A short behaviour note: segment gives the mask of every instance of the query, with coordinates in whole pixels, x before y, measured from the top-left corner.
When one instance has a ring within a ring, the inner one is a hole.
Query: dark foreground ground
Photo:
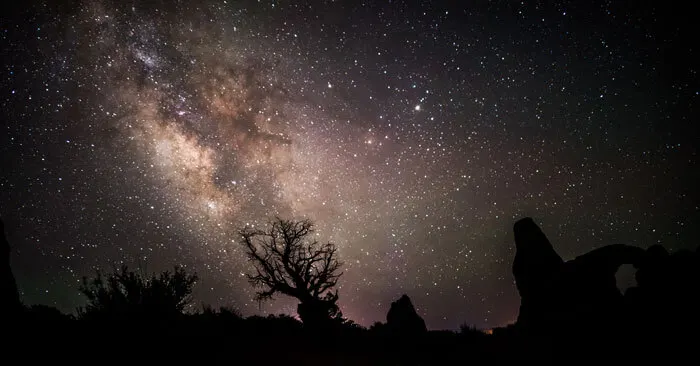
[[[370,330],[354,326],[343,326],[322,331],[305,330],[301,323],[290,317],[251,317],[246,319],[233,317],[196,315],[166,322],[135,321],[131,320],[89,321],[44,316],[18,317],[5,323],[4,364],[14,364],[18,361],[29,365],[43,362],[75,364],[207,364],[246,365],[444,365],[481,363],[562,364],[620,363],[625,364],[697,364],[698,335],[696,330],[665,332],[661,329],[652,329],[641,324],[635,329],[601,330],[595,333],[564,332],[536,335],[512,327],[500,329],[489,335],[476,330],[466,329],[460,332],[435,331],[419,334],[397,334],[375,327]]]

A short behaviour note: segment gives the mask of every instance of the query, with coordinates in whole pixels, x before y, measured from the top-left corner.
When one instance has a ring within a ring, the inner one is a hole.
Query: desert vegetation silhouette
[[[278,294],[297,298],[300,321],[289,315],[244,316],[234,308],[205,306],[194,311],[192,295],[199,276],[180,267],[158,273],[146,274],[123,266],[108,274],[98,271],[93,278],[84,278],[80,290],[87,301],[75,314],[64,314],[48,305],[23,305],[10,266],[10,246],[3,233],[0,277],[3,324],[16,335],[15,343],[30,339],[33,346],[61,345],[52,358],[74,359],[75,339],[68,334],[78,334],[83,348],[101,352],[98,360],[114,362],[149,356],[161,361],[180,361],[184,354],[196,355],[200,361],[267,364],[341,365],[429,365],[476,361],[554,364],[575,358],[576,362],[619,362],[632,363],[658,361],[666,363],[697,361],[695,349],[700,317],[700,250],[670,252],[658,244],[645,249],[619,244],[604,246],[567,261],[562,259],[544,233],[531,217],[518,220],[513,227],[516,248],[512,273],[522,302],[516,323],[490,330],[482,330],[463,324],[459,331],[429,330],[406,294],[390,304],[385,321],[365,328],[341,317],[335,288],[342,275],[336,245],[318,241],[311,221],[275,218],[264,228],[241,228],[237,245],[242,245],[250,262],[249,282],[257,289],[256,300],[268,301]],[[632,264],[636,270],[637,284],[623,293],[616,288],[615,273],[622,264]]]
[[[322,326],[332,320],[342,319],[342,314],[337,304],[338,292],[333,290],[342,274],[340,268],[342,264],[338,259],[337,248],[332,242],[320,243],[314,236],[314,224],[309,220],[294,221],[277,218],[269,224],[268,229],[257,229],[246,227],[240,230],[241,243],[246,250],[246,254],[254,269],[253,273],[247,274],[249,282],[260,290],[256,292],[256,299],[262,301],[270,299],[278,293],[296,298],[300,301],[297,310],[299,316],[306,325],[314,327]]]
[[[193,288],[198,278],[196,274],[189,274],[182,268],[175,266],[173,272],[165,271],[148,277],[137,272],[131,271],[125,265],[107,276],[98,270],[95,277],[90,279],[85,276],[79,290],[87,299],[87,305],[78,309],[78,316],[85,319],[96,318],[104,318],[116,320],[124,320],[137,319],[141,321],[149,321],[165,319],[170,319],[182,314],[186,305],[190,304],[192,300],[191,296]]]

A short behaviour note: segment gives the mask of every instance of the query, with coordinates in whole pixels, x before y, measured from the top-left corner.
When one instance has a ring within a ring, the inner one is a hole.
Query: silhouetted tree
[[[332,291],[342,273],[338,271],[342,264],[337,258],[337,247],[331,243],[322,244],[313,238],[313,224],[310,220],[294,221],[276,218],[267,230],[255,229],[247,227],[240,231],[241,243],[245,248],[249,259],[253,264],[255,270],[254,274],[248,274],[249,281],[255,288],[262,288],[256,294],[256,300],[261,301],[268,300],[278,293],[293,297],[301,301],[296,311],[306,326],[318,326],[330,319],[341,319],[341,314],[337,305],[338,293]]]
[[[96,316],[126,318],[145,316],[152,318],[171,317],[182,313],[186,305],[191,302],[192,289],[198,278],[196,274],[188,274],[183,268],[175,267],[173,272],[165,271],[147,278],[138,273],[128,270],[127,265],[107,276],[105,276],[98,270],[95,278],[91,279],[84,277],[80,291],[88,298],[88,304],[83,308],[79,308],[79,314],[82,318]]]

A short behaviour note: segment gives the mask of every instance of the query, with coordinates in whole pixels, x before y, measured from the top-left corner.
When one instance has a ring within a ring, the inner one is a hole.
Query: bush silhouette
[[[168,318],[182,314],[183,310],[191,301],[192,289],[198,278],[196,274],[188,274],[183,268],[175,267],[173,272],[165,271],[147,278],[138,273],[129,270],[127,266],[122,266],[121,269],[109,275],[105,276],[98,270],[94,279],[84,278],[79,291],[88,298],[88,304],[78,309],[79,318],[87,319],[96,317],[105,318],[131,319],[147,317],[151,319]]]

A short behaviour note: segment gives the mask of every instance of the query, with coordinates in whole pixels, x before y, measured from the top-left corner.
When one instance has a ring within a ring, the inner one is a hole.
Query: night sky
[[[296,301],[282,297],[259,307],[243,274],[249,270],[235,232],[244,225],[261,225],[274,216],[315,220],[319,240],[336,242],[345,272],[340,281],[340,306],[345,316],[365,326],[383,320],[391,302],[406,292],[431,329],[456,329],[462,322],[482,327],[502,326],[517,318],[519,299],[510,268],[515,252],[511,225],[520,217],[533,216],[565,260],[606,244],[624,243],[645,247],[659,243],[670,249],[695,248],[700,242],[700,200],[697,39],[686,9],[657,8],[634,1],[581,2],[540,5],[535,2],[380,2],[227,1],[89,1],[58,5],[23,2],[0,14],[2,65],[0,80],[0,210],[12,248],[11,263],[24,303],[52,305],[67,313],[86,302],[77,289],[83,276],[124,264],[153,273],[179,264],[199,274],[194,304],[229,305],[247,314],[296,313]],[[620,276],[622,284],[631,282],[630,272]]]

